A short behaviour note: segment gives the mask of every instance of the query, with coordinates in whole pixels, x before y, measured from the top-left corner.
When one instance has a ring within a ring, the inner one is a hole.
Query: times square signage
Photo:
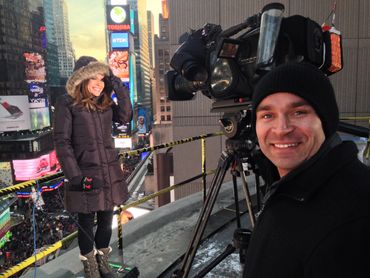
[[[130,12],[129,5],[107,5],[106,9],[107,15],[106,14],[107,22],[107,29],[110,31],[126,31],[130,30]]]

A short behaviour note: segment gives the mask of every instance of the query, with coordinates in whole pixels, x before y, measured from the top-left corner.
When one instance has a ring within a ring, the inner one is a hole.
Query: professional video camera
[[[174,70],[168,71],[165,77],[166,90],[169,100],[189,100],[194,97],[196,91],[200,91],[208,97],[214,100],[211,112],[225,112],[224,118],[220,120],[226,136],[233,138],[239,135],[240,130],[245,128],[249,121],[248,117],[235,113],[247,109],[253,96],[253,88],[263,74],[280,64],[291,62],[307,62],[316,66],[328,75],[335,73],[342,69],[342,52],[340,32],[332,26],[321,26],[311,19],[298,15],[283,18],[284,5],[280,3],[270,3],[263,8],[261,12],[248,18],[242,23],[231,27],[226,30],[222,30],[220,25],[207,23],[203,28],[192,32],[177,50],[171,60],[170,64]]]

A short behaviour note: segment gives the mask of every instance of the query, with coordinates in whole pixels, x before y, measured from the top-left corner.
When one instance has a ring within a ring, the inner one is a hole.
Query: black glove
[[[121,94],[125,94],[129,95],[128,88],[124,86],[120,78],[119,78],[112,73],[111,73],[109,77],[109,78],[111,85],[117,96],[117,97]]]
[[[102,187],[103,186],[103,182],[99,179],[91,177],[83,177],[79,176],[71,179],[69,189],[72,191],[90,191],[94,189],[98,189]]]

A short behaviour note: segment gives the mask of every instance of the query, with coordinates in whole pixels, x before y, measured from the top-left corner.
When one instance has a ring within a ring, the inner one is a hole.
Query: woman
[[[54,141],[58,158],[65,176],[65,201],[66,209],[72,213],[78,213],[78,242],[80,250],[80,258],[84,266],[85,277],[113,277],[107,259],[111,250],[109,246],[112,230],[113,209],[115,205],[120,205],[126,201],[128,195],[127,188],[121,168],[117,151],[114,147],[112,136],[112,120],[121,124],[128,123],[132,118],[132,107],[130,102],[128,90],[122,85],[120,79],[111,74],[108,65],[98,62],[94,57],[82,56],[76,63],[73,74],[68,80],[66,86],[67,94],[59,98],[56,105],[54,129]],[[117,96],[117,105],[112,101],[111,96],[112,88]],[[97,219],[97,228],[94,235],[93,229],[95,215]]]

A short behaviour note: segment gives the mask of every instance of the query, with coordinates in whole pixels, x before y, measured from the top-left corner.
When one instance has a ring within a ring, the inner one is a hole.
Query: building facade
[[[152,95],[150,75],[150,70],[151,66],[150,61],[149,47],[148,32],[147,11],[146,0],[129,0],[128,3],[130,6],[130,8],[134,10],[134,13],[137,18],[135,29],[134,44],[135,44],[134,49],[136,57],[137,79],[136,77],[137,87],[137,101],[134,107],[135,113],[135,117],[142,112],[139,111],[145,111],[146,116],[146,120],[147,126],[151,124],[152,118]]]
[[[58,65],[60,77],[62,78],[62,84],[72,74],[74,66],[74,62],[75,58],[74,51],[70,40],[68,18],[68,12],[66,4],[64,0],[44,0],[44,4],[47,9],[46,26],[48,31],[49,26],[50,32],[47,31],[47,37],[49,41],[53,44],[55,42],[56,47],[58,55]]]

